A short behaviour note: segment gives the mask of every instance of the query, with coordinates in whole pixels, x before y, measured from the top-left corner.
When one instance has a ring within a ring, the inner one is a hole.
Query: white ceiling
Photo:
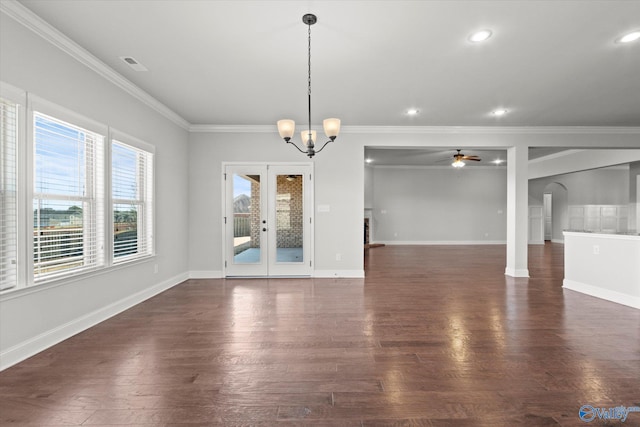
[[[19,2],[192,124],[227,125],[270,125],[280,118],[291,118],[300,124],[306,122],[307,82],[307,28],[300,19],[308,11],[318,16],[318,23],[312,27],[312,92],[314,126],[327,117],[340,117],[347,126],[640,126],[640,42],[623,45],[614,40],[626,32],[640,29],[640,1],[629,0],[581,1],[541,0],[519,1],[252,1],[136,0],[132,1],[90,0],[23,0]],[[494,36],[481,45],[466,41],[471,31],[489,27]],[[135,72],[120,60],[122,56],[132,56],[148,68],[148,72]],[[509,114],[498,119],[489,113],[499,106],[510,110]],[[413,118],[404,114],[407,108],[418,108],[421,114]]]

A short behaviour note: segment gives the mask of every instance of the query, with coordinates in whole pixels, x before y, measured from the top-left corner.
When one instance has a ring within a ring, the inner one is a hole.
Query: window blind
[[[18,105],[8,100],[0,98],[0,222],[0,290],[12,288],[17,285],[17,176],[16,172],[18,127]]]
[[[99,267],[104,264],[104,190],[102,182],[103,172],[103,150],[104,136],[34,111],[34,179],[33,218],[34,278],[36,282],[74,274]]]
[[[112,180],[113,228],[113,263],[119,263],[153,254],[153,154],[143,150],[113,139],[111,152]]]

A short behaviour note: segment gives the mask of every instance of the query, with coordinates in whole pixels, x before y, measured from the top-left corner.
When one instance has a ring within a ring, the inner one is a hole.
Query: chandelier
[[[324,131],[329,140],[325,142],[319,150],[315,150],[316,131],[311,129],[311,26],[317,22],[317,17],[312,14],[305,14],[302,18],[303,23],[308,26],[308,125],[307,129],[301,132],[302,141],[306,144],[306,151],[299,148],[295,143],[291,141],[295,131],[295,124],[294,120],[287,119],[279,120],[277,124],[279,134],[288,144],[292,144],[297,150],[311,158],[322,150],[330,142],[334,141],[338,135],[340,130],[340,119],[334,118],[325,119],[323,122]]]

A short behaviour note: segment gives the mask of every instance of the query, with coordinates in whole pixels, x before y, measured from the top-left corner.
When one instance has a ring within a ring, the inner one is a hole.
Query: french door
[[[224,275],[229,277],[236,276],[310,276],[312,269],[312,183],[311,164],[226,164],[224,168],[225,178],[224,204],[225,208],[224,238]]]

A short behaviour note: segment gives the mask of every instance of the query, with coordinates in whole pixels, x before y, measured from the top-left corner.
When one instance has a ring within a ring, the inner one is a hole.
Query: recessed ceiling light
[[[499,159],[496,159],[492,161],[494,164],[499,165],[503,163],[504,161],[504,160],[497,158]]]
[[[490,30],[486,29],[485,30],[481,30],[473,33],[469,36],[468,40],[475,43],[484,41],[491,37],[492,33]]]
[[[420,112],[419,111],[418,109],[408,109],[406,112],[407,115],[412,116],[416,115]]]
[[[618,39],[618,42],[623,43],[629,43],[637,40],[640,39],[640,31],[634,31],[623,36]]]
[[[364,160],[366,161],[364,162],[368,163],[372,163],[373,159],[369,158],[368,158]]]
[[[494,110],[491,114],[497,117],[500,117],[505,115],[506,113],[507,115],[508,110],[503,108],[501,108]]]

